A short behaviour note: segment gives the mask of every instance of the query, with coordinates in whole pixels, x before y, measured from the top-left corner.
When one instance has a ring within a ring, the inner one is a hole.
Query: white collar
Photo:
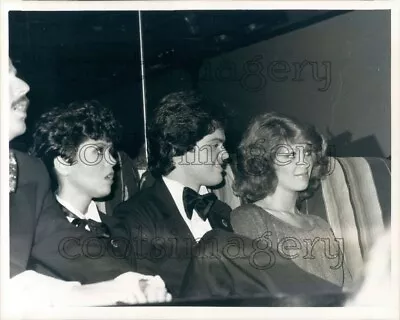
[[[59,203],[72,213],[78,217],[82,219],[91,219],[98,222],[102,222],[96,205],[94,201],[92,200],[89,205],[87,210],[84,214],[75,208],[72,204],[67,201],[63,199],[58,195],[56,195],[56,198]]]
[[[175,180],[162,176],[162,178],[167,187],[170,191],[173,190],[179,191],[181,195],[183,194],[183,190],[185,187],[183,184]],[[201,195],[203,195],[209,192],[205,186],[200,186],[199,192],[197,192]]]
[[[208,220],[204,221],[200,218],[194,209],[192,219],[189,220],[187,216],[184,208],[183,197],[183,190],[185,186],[179,182],[165,177],[163,176],[162,178],[168,190],[171,195],[180,214],[182,218],[185,222],[190,230],[194,238],[198,241],[204,234],[212,229],[210,224]],[[201,186],[199,192],[202,195],[208,193],[206,186]]]

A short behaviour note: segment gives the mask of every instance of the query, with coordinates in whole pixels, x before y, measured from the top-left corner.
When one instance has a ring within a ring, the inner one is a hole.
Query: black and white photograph
[[[1,8],[7,19],[7,49],[2,51],[2,69],[8,65],[8,76],[2,71],[2,176],[9,175],[9,185],[2,185],[1,232],[7,232],[7,247],[2,245],[2,299],[8,315],[28,319],[39,308],[116,307],[145,315],[146,307],[166,307],[166,313],[174,307],[239,307],[238,312],[255,307],[274,307],[274,314],[299,307],[329,307],[338,310],[368,307],[387,309],[384,319],[393,315],[398,288],[393,288],[392,249],[393,214],[392,196],[393,68],[393,12],[390,6],[376,9],[289,8],[235,9],[124,9],[99,10],[86,3],[85,10],[69,10],[68,5],[52,10]],[[187,311],[187,319],[198,311]]]

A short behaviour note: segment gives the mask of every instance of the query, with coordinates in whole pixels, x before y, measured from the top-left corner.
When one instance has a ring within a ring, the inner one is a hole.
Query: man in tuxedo
[[[168,298],[162,280],[158,277],[145,276],[131,271],[131,266],[124,260],[104,254],[95,259],[82,253],[83,248],[89,252],[98,252],[99,248],[91,233],[81,228],[76,228],[67,222],[51,191],[49,176],[43,164],[40,160],[21,152],[10,150],[9,155],[10,232],[10,290],[6,298],[10,300],[5,305],[19,309],[28,305],[37,306],[48,306],[52,305],[69,306],[112,305],[119,301],[130,303],[153,301],[164,301]],[[25,119],[29,101],[26,96],[30,88],[25,82],[16,76],[16,70],[10,60],[9,65],[9,96],[10,106],[9,129],[9,142],[26,131]],[[42,265],[43,274],[31,270],[34,261]]]
[[[136,246],[138,271],[152,269],[163,278],[172,295],[176,295],[180,292],[183,276],[191,257],[194,246],[204,234],[213,229],[232,231],[230,223],[230,207],[217,199],[213,193],[208,192],[207,188],[220,184],[223,180],[224,162],[229,156],[225,149],[224,117],[219,106],[215,106],[203,96],[195,92],[175,92],[164,97],[155,111],[154,118],[148,129],[148,169],[154,179],[153,183],[116,208],[114,215],[124,219],[136,236],[132,241]]]

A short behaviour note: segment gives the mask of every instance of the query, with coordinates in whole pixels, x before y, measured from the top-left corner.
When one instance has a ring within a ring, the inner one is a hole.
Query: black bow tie
[[[16,191],[17,183],[17,178],[18,168],[16,158],[14,152],[10,150],[9,153],[9,193],[14,192]]]
[[[183,191],[183,201],[186,214],[189,219],[191,219],[193,214],[193,209],[195,209],[198,214],[204,221],[206,220],[211,208],[217,199],[214,193],[208,193],[204,195],[200,195],[191,188],[185,187]]]
[[[82,219],[77,216],[61,205],[63,211],[66,216],[72,218],[71,224],[75,225],[75,226],[80,228],[84,228],[87,226],[90,231],[96,235],[96,237],[105,238],[110,238],[110,233],[109,229],[107,225],[101,222],[98,222],[94,220],[90,219]]]

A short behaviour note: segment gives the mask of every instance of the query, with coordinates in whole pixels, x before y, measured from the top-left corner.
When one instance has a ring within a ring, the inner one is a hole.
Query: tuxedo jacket
[[[342,288],[332,283],[311,274],[300,268],[292,261],[264,243],[233,233],[228,233],[223,230],[211,230],[205,234],[195,249],[199,251],[193,256],[185,274],[180,293],[178,297],[197,300],[215,298],[237,298],[276,297],[303,295],[312,299],[320,295],[335,295],[342,294]],[[218,246],[208,245],[216,242]]]
[[[127,201],[120,204],[114,212],[114,216],[123,219],[135,237],[131,240],[135,247],[137,268],[139,272],[154,274],[159,274],[165,282],[168,289],[173,296],[179,293],[183,277],[193,253],[193,248],[196,242],[190,230],[181,215],[170,193],[163,180],[159,178],[150,186],[143,189]],[[226,204],[217,200],[210,210],[208,220],[213,229],[222,229],[231,232],[230,215],[231,208]]]
[[[77,228],[69,223],[65,217],[50,188],[50,181],[48,173],[44,165],[40,160],[21,152],[15,151],[18,167],[17,186],[16,191],[10,194],[10,276],[12,277],[28,269],[35,269],[35,266],[40,266],[39,272],[65,280],[76,281],[83,283],[90,283],[112,279],[124,272],[132,270],[132,266],[124,259],[118,259],[95,240],[91,233],[81,228]]]

